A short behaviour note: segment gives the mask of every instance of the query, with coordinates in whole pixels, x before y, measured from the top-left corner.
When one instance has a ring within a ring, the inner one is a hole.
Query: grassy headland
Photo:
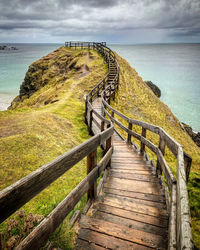
[[[83,142],[89,138],[87,127],[84,122],[85,96],[93,86],[97,84],[107,72],[107,66],[102,58],[96,51],[90,50],[73,50],[62,47],[30,65],[23,84],[26,88],[26,92],[29,96],[24,93],[21,98],[17,97],[13,103],[11,109],[0,113],[0,149],[1,153],[0,160],[0,189],[2,189],[54,159],[60,155]],[[86,161],[84,159],[24,206],[23,208],[26,214],[31,213],[47,216],[55,207],[83,178],[86,174]],[[58,243],[61,248],[68,249],[73,247],[73,233],[69,228],[68,217],[63,224],[52,237],[53,241]],[[86,200],[85,196],[77,206],[80,209],[84,207]],[[0,228],[5,234],[6,228],[4,223]],[[17,231],[13,229],[10,235],[18,235]]]
[[[0,113],[0,130],[1,132],[0,149],[2,153],[0,159],[1,168],[0,171],[0,188],[2,189],[36,169],[52,160],[59,155],[65,152],[89,138],[86,125],[84,123],[84,96],[88,93],[90,89],[100,81],[107,72],[107,67],[103,59],[94,50],[72,50],[63,47],[32,64],[27,72],[23,86],[20,92],[20,96],[15,99],[11,109]],[[120,68],[120,85],[116,100],[110,104],[123,113],[132,118],[145,121],[162,127],[182,145],[187,153],[192,156],[193,162],[188,186],[192,218],[193,233],[196,246],[200,247],[200,242],[199,238],[200,232],[200,151],[188,135],[181,128],[179,122],[166,105],[161,102],[152,92],[142,80],[134,69],[121,57],[117,56]],[[82,179],[86,173],[85,160],[83,160],[28,203],[23,208],[26,213],[40,214],[46,216]],[[73,248],[73,232],[69,228],[68,217],[54,234],[51,239],[58,244],[61,248],[68,249]],[[175,174],[176,171],[176,164],[174,156],[166,149],[166,158],[169,165]],[[146,136],[158,145],[158,137],[149,132]],[[77,207],[82,208],[86,201],[85,196]],[[141,133],[141,129],[133,125],[133,129]],[[154,155],[149,152],[150,157],[156,160]],[[5,224],[0,229],[6,231]],[[14,231],[11,233],[16,236],[17,232]]]

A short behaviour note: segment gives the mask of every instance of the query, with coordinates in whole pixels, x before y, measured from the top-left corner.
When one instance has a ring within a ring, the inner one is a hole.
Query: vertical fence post
[[[105,123],[102,119],[101,124],[101,132],[105,131],[104,130]]]
[[[187,183],[189,180],[189,176],[192,162],[192,158],[190,157],[184,152],[184,163],[186,175],[186,179]]]
[[[105,90],[105,80],[103,80],[103,90]]]
[[[87,124],[88,123],[87,120],[88,106],[87,108],[88,103],[87,105],[88,99],[87,95],[86,97],[85,106],[85,123]]]
[[[145,145],[141,140],[141,147],[140,151],[143,156],[145,152]],[[146,129],[142,127],[142,137],[146,138]]]
[[[113,112],[112,110],[111,115],[114,119],[114,111]]]
[[[111,84],[109,87],[109,97],[108,102],[110,105],[111,97]]]
[[[87,175],[96,167],[97,163],[97,149],[94,150],[94,151],[90,153],[87,157]],[[94,184],[92,184],[88,191],[87,196],[88,201],[90,199],[96,199],[97,195],[97,183],[95,180]]]
[[[115,85],[114,83],[114,87],[113,98],[113,102],[115,99]]]
[[[106,152],[110,149],[111,145],[111,137],[109,137],[106,141],[106,148],[105,152]],[[106,167],[110,167],[111,163],[111,160],[110,160],[107,165]],[[108,128],[112,125],[110,124],[111,123],[107,124],[107,128]]]
[[[117,91],[119,88],[119,70],[117,73]]]
[[[159,145],[158,147],[162,153],[163,157],[165,153],[165,142],[160,136]],[[159,160],[157,157],[157,174],[160,175],[162,174],[162,170],[161,166],[159,162]]]
[[[90,110],[90,114],[89,119],[90,117],[89,126],[89,134],[92,135],[92,122],[93,116],[92,118],[93,114],[93,110]]]
[[[129,133],[127,139],[128,144],[131,144],[131,135]],[[132,123],[129,121],[128,129],[132,130]]]

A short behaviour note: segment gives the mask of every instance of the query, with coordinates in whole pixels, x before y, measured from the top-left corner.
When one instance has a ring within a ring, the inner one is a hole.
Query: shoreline
[[[18,94],[10,94],[0,93],[0,111],[4,111],[7,110],[7,109],[10,105],[13,100],[17,95]]]

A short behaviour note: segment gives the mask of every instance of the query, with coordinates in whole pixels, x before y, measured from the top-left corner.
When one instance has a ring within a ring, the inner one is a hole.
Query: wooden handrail
[[[161,179],[162,172],[163,172],[168,184],[168,186],[171,191],[170,212],[169,235],[169,249],[185,249],[183,248],[192,249],[192,238],[190,220],[190,216],[189,203],[187,189],[187,183],[192,160],[190,156],[183,152],[181,145],[174,140],[168,133],[158,126],[153,125],[145,122],[129,118],[110,106],[111,95],[115,94],[115,90],[118,89],[119,69],[115,54],[110,50],[109,55],[105,58],[113,57],[111,59],[115,62],[117,71],[116,75],[108,85],[101,91],[101,95],[103,107],[103,112],[111,121],[122,129],[128,134],[127,139],[128,143],[131,144],[131,135],[141,141],[141,153],[145,155],[145,146],[146,146],[157,155],[158,168],[157,172]],[[165,147],[166,144],[177,159],[177,181],[175,178],[164,157]],[[146,139],[146,129],[160,136],[159,146],[157,148],[153,143]],[[132,130],[132,124],[139,125],[142,129],[142,134],[140,135]],[[126,127],[113,116],[116,114],[128,123],[128,128]],[[166,194],[166,200],[170,196],[168,190]],[[110,49],[106,48],[103,52],[103,54]],[[108,60],[108,65],[110,65],[110,60]],[[94,93],[96,88],[93,89]],[[101,49],[99,52],[102,53]],[[176,231],[177,233],[177,239],[176,236]]]

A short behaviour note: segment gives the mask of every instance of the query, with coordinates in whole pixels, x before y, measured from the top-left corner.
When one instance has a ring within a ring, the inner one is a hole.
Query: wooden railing
[[[95,112],[92,106],[92,102],[98,97],[101,96],[102,100],[102,110],[104,117],[108,117],[114,125],[116,125],[127,133],[127,142],[138,148],[132,141],[132,136],[140,141],[140,153],[149,160],[149,155],[145,152],[145,147],[148,147],[157,157],[157,166],[156,171],[165,191],[166,203],[170,215],[168,231],[168,249],[193,249],[190,213],[187,185],[192,161],[191,157],[184,152],[181,145],[174,140],[166,131],[159,127],[142,121],[131,119],[113,108],[109,105],[112,97],[113,101],[115,98],[115,93],[118,88],[119,76],[119,67],[114,53],[107,47],[101,44],[92,46],[96,49],[103,55],[108,64],[109,72],[102,81],[91,90],[86,99],[86,119],[90,131],[92,131],[92,125],[96,124],[94,114],[98,116]],[[167,146],[176,158],[177,164],[176,178],[175,178],[164,157],[165,153],[165,146]],[[159,146],[154,145],[151,141],[146,138],[146,131],[149,130],[159,136]],[[115,64],[116,70],[116,74],[112,81],[109,82],[110,64],[111,62]],[[132,130],[133,125],[140,126],[142,131],[141,135]],[[128,123],[127,127],[113,116],[117,115]],[[104,122],[102,118],[101,123],[101,130],[103,127]],[[167,182],[167,186],[165,185],[164,176]],[[124,139],[119,132],[117,133]],[[116,127],[115,130],[117,132]]]
[[[157,155],[157,173],[164,184],[162,173],[164,174],[168,184],[168,189],[165,187],[166,198],[170,215],[169,226],[169,249],[192,249],[192,240],[190,220],[190,214],[186,181],[189,177],[189,171],[191,164],[191,158],[186,154],[184,154],[182,147],[161,128],[141,121],[130,119],[110,106],[111,99],[115,100],[115,93],[118,88],[119,78],[119,68],[117,60],[113,51],[108,48],[105,43],[81,42],[68,42],[64,45],[71,48],[91,48],[97,50],[105,59],[108,65],[109,72],[89,93],[86,98],[85,107],[85,119],[88,125],[91,134],[95,125],[99,128],[99,133],[87,141],[78,146],[46,165],[42,167],[0,192],[0,222],[4,221],[8,217],[27,202],[86,156],[87,156],[87,175],[82,181],[19,245],[15,249],[39,249],[46,242],[50,235],[58,226],[75,206],[84,194],[88,192],[88,199],[90,200],[95,198],[97,194],[96,187],[96,181],[100,174],[110,163],[113,150],[111,139],[114,131],[113,124],[117,125],[127,133],[127,139],[128,143],[132,144],[132,137],[139,139],[141,143],[140,153],[145,155],[145,146]],[[164,157],[165,145],[167,145],[177,159],[177,180],[173,175]],[[146,129],[160,136],[159,146],[157,147],[151,142],[146,139]],[[103,116],[95,111],[92,104],[94,100],[101,96],[102,100],[102,110]],[[96,162],[96,151],[98,146],[104,147],[104,156],[98,164]],[[131,129],[134,123],[142,128],[142,135],[138,134]],[[129,123],[127,128],[114,117],[114,113]],[[110,78],[111,66],[114,65],[116,72],[114,77]],[[187,165],[185,172],[184,165]],[[110,118],[109,121],[106,117]]]

